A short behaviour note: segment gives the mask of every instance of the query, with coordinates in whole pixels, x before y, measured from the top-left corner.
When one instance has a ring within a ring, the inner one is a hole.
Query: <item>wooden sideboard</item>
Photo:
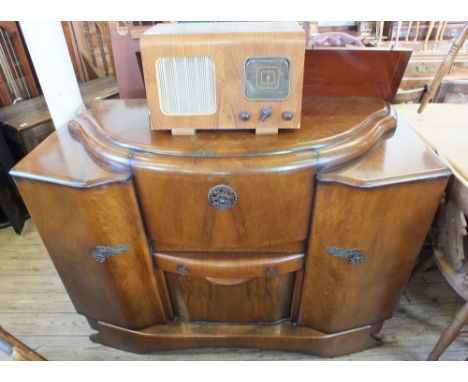
[[[84,107],[65,129],[59,129],[20,162],[11,172],[77,312],[85,316],[96,331],[92,339],[105,345],[136,352],[215,346],[275,349],[334,356],[358,351],[381,344],[377,335],[384,321],[392,316],[423,243],[451,172],[406,124],[398,119],[392,107],[380,97],[344,97],[304,96],[301,129],[262,137],[247,131],[205,131],[191,137],[176,137],[167,132],[150,131],[147,105],[144,99],[102,100]]]

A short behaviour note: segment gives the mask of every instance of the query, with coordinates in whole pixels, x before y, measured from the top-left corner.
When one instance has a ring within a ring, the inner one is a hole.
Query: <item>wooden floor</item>
[[[203,349],[167,352],[148,355],[137,355],[91,343],[88,337],[93,331],[89,328],[85,319],[76,313],[52,264],[33,224],[28,220],[21,236],[16,235],[11,228],[0,230],[0,325],[29,346],[50,360],[312,360],[321,358],[301,354],[241,349]],[[394,317],[386,322],[380,335],[384,342],[384,346],[336,359],[343,360],[421,360],[425,359],[443,329],[452,319],[457,311],[462,305],[462,301],[451,289],[437,270],[430,270],[409,285]],[[468,338],[461,338],[456,340],[444,354],[442,360],[465,360],[468,356]]]

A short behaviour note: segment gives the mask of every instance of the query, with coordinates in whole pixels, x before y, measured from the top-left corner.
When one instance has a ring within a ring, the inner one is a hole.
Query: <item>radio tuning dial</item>
[[[270,117],[271,117],[272,113],[272,108],[268,106],[264,107],[263,106],[260,112],[260,119],[263,123],[265,121]]]

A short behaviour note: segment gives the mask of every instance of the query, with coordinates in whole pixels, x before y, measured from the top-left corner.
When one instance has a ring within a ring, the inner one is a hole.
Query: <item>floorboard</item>
[[[22,234],[17,236],[11,228],[0,230],[0,325],[29,346],[50,360],[315,360],[320,358],[303,354],[245,349],[199,349],[164,352],[146,355],[133,354],[96,344],[88,340],[93,331],[82,316],[77,314],[49,258],[38,233],[29,219]],[[401,299],[395,316],[385,323],[380,335],[384,343],[381,347],[337,358],[337,360],[424,360],[434,345],[443,329],[450,323],[458,309],[463,305],[463,300],[454,293],[437,269],[432,269],[410,284]],[[468,338],[458,338],[442,356],[441,360],[465,360],[468,356]]]

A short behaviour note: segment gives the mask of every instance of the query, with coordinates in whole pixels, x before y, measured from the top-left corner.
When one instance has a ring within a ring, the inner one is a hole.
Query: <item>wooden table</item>
[[[459,333],[468,321],[468,256],[466,252],[468,240],[466,228],[466,218],[468,211],[468,104],[429,104],[421,115],[416,112],[418,105],[401,105],[395,106],[400,116],[407,121],[411,126],[433,149],[447,165],[451,170],[454,176],[448,187],[436,220],[436,231],[434,237],[434,260],[448,282],[459,295],[467,302],[457,315],[454,321],[444,332],[428,358],[432,360],[437,360]]]
[[[55,130],[45,100],[43,96],[33,98],[0,109],[0,126],[14,156],[18,160],[23,157]],[[94,100],[110,98],[118,94],[117,83],[115,77],[109,76],[80,84],[80,89],[84,102],[90,102]]]
[[[203,131],[192,137],[175,137],[166,132],[150,131],[146,100],[103,100],[82,109],[66,129],[59,129],[15,167],[12,173],[54,263],[77,311],[88,319],[89,325],[98,332],[91,339],[109,346],[139,352],[200,347],[247,347],[293,351],[329,356],[347,354],[381,344],[376,336],[385,320],[392,316],[418,255],[451,172],[404,122],[397,119],[393,109],[379,97],[304,97],[301,129],[262,137],[247,131]]]

